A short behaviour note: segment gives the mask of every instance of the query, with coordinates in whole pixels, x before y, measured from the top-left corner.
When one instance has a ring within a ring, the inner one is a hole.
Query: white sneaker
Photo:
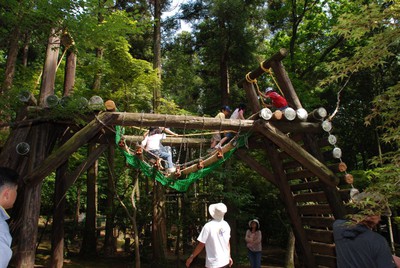
[[[175,167],[170,167],[172,168],[168,168],[167,171],[169,173],[173,173],[177,170],[176,169]]]

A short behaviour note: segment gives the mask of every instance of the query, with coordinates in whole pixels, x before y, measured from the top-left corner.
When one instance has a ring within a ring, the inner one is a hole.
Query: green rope
[[[142,171],[145,176],[149,177],[153,177],[164,186],[168,186],[178,191],[183,192],[187,191],[190,185],[198,180],[211,173],[215,169],[222,165],[226,161],[230,158],[237,149],[245,145],[249,136],[249,134],[242,135],[237,139],[237,143],[235,147],[229,151],[225,153],[221,159],[214,163],[206,167],[195,172],[190,173],[184,178],[172,178],[166,177],[159,171],[154,172],[154,167],[141,160],[135,155],[133,155],[122,149],[118,146],[121,136],[123,132],[123,128],[119,126],[116,126],[116,134],[115,141],[117,146],[124,155],[127,163],[133,167]]]

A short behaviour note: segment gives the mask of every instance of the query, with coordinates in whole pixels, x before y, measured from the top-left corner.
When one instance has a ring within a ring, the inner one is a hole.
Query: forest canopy
[[[400,113],[400,5],[399,1],[379,0],[313,0],[275,1],[245,0],[131,1],[31,0],[9,0],[0,2],[0,73],[1,77],[0,98],[0,146],[6,148],[12,127],[21,121],[20,112],[25,103],[21,102],[21,95],[33,96],[37,106],[46,106],[45,97],[55,95],[60,99],[69,96],[75,100],[99,96],[104,100],[112,99],[120,112],[150,113],[214,117],[222,106],[228,105],[234,108],[247,101],[245,92],[238,82],[243,80],[248,72],[258,67],[263,61],[284,47],[289,53],[283,61],[283,65],[304,108],[308,111],[325,106],[332,120],[333,130],[343,154],[342,158],[355,178],[353,186],[361,190],[372,189],[382,192],[389,198],[395,222],[399,225],[400,147],[399,117]],[[187,220],[192,216],[199,224],[203,201],[228,200],[235,209],[238,222],[244,226],[247,219],[257,215],[278,245],[286,243],[287,224],[277,189],[238,159],[232,159],[189,189],[187,195],[198,202],[193,211],[186,211],[188,218],[175,218],[176,208],[170,207],[168,212],[171,220],[168,225],[191,224]],[[115,190],[125,203],[129,203],[129,192],[134,190],[140,193],[135,205],[129,204],[129,209],[137,211],[137,226],[144,226],[150,221],[152,202],[148,194],[156,190],[144,177],[133,181],[134,171],[126,168],[122,154],[115,154],[115,174],[109,174],[110,162],[104,154],[99,159],[99,213],[106,214],[108,178],[115,176]],[[66,194],[67,214],[76,214],[75,204],[85,204],[80,198],[81,191],[87,194],[86,180],[92,175],[88,173],[81,176]],[[71,106],[45,115],[56,121],[69,121],[81,128],[86,110],[80,110],[79,102]],[[56,179],[56,171],[44,182],[41,215],[49,215],[54,205],[51,197]],[[75,170],[93,148],[86,144],[70,157],[67,170]],[[116,223],[121,226],[129,225],[120,202],[114,201]],[[267,73],[257,79],[259,88],[278,87],[273,76]],[[48,69],[52,56],[56,63],[53,82]],[[127,129],[127,134],[143,135],[138,129]],[[180,26],[183,22],[190,26],[190,31],[181,31]],[[266,155],[253,153],[252,157],[264,161]],[[196,197],[208,196],[202,201]],[[249,109],[245,116],[251,116]]]

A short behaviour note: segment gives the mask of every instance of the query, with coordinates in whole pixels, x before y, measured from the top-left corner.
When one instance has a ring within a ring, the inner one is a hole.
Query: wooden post
[[[253,84],[246,81],[243,82],[243,87],[246,93],[246,96],[248,101],[250,105],[250,108],[253,114],[254,114],[258,113],[261,109],[261,107],[257,96],[258,96],[255,89]]]
[[[86,183],[87,187],[86,202],[86,217],[81,248],[80,249],[80,254],[83,256],[96,256],[97,250],[96,220],[97,214],[97,202],[98,190],[97,186],[98,172],[98,161],[95,161],[93,165],[88,169],[87,174],[87,178]],[[95,144],[88,144],[88,156],[95,150],[96,146]]]
[[[53,222],[52,226],[51,247],[52,252],[51,257],[51,267],[55,267],[59,268],[63,267],[64,255],[64,222],[65,208],[66,200],[63,195],[65,191],[65,181],[66,171],[68,167],[68,162],[66,162],[58,168],[56,172],[56,176],[54,196],[54,201]]]
[[[114,210],[115,188],[116,183],[115,169],[115,144],[110,144],[108,147],[108,152],[107,156],[108,160],[108,176],[106,193],[107,197],[106,202],[106,222],[105,229],[104,248],[103,246],[105,256],[113,256],[116,251],[116,239],[113,235],[112,230],[114,226]]]
[[[26,185],[22,188],[23,192],[19,198],[23,200],[23,202],[19,208],[17,217],[15,236],[17,241],[17,248],[15,256],[15,263],[17,267],[29,268],[34,266],[39,215],[40,211],[41,195],[41,189],[42,185],[41,182],[34,185]],[[28,172],[36,166],[38,166],[52,149],[59,134],[59,132],[50,124],[32,126],[31,139],[32,143]]]
[[[275,77],[279,86],[281,89],[285,97],[292,108],[297,109],[302,108],[301,102],[300,101],[288,76],[286,71],[285,70],[281,61],[280,61],[275,60],[271,62],[271,66],[274,72]]]

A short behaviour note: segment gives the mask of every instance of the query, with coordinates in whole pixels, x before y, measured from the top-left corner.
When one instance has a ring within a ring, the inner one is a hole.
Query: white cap
[[[265,93],[267,93],[274,90],[273,89],[272,87],[267,87],[265,91]]]

